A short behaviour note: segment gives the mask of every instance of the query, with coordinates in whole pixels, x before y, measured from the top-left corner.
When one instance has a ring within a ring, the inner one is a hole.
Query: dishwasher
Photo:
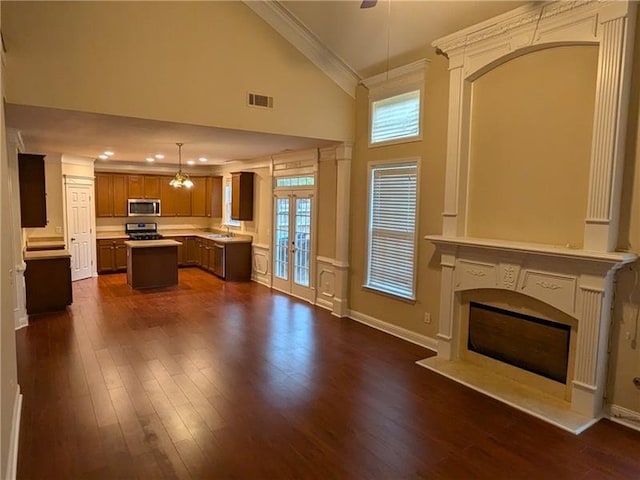
[[[216,243],[214,245],[214,264],[213,273],[218,276],[224,279],[225,277],[225,245]]]

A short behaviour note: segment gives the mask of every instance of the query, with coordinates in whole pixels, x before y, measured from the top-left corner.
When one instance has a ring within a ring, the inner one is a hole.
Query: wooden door
[[[128,198],[127,179],[127,175],[113,175],[113,216],[120,217],[128,216],[128,207],[127,202]]]
[[[95,186],[96,208],[96,217],[109,217],[113,216],[113,186],[111,174],[95,173]]]
[[[115,269],[120,271],[123,270],[127,270],[127,247],[124,243],[124,241],[116,241],[114,248],[115,252],[114,253]]]
[[[191,216],[206,216],[207,190],[207,177],[191,177],[194,185],[191,189]]]
[[[110,240],[99,240],[98,243],[97,261],[98,261],[97,269],[98,273],[102,273],[111,272],[115,270],[114,250],[113,246],[114,242]]]
[[[68,249],[71,255],[71,269],[72,281],[88,278],[92,276],[92,254],[91,213],[91,185],[74,185],[68,184],[66,188],[66,209],[68,232],[68,239],[67,241]]]
[[[199,263],[198,260],[198,247],[197,242],[195,237],[185,237],[185,263],[191,265]]]
[[[160,188],[161,177],[157,176],[152,176],[148,175],[144,177],[144,198],[149,199],[161,199],[161,186]]]

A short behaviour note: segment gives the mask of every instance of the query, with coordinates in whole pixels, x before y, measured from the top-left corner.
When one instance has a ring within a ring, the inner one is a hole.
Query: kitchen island
[[[177,257],[178,247],[182,244],[176,240],[164,239],[160,240],[145,240],[125,241],[124,243],[127,247],[127,282],[132,288],[137,289],[165,287],[177,285],[178,281],[178,264]]]

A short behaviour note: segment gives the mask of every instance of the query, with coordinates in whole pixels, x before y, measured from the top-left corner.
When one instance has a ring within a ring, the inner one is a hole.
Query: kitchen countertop
[[[43,237],[39,238],[31,238],[26,241],[26,247],[27,251],[36,250],[46,250],[65,249],[65,242],[63,237]]]
[[[125,241],[124,243],[127,247],[132,248],[149,248],[164,247],[177,246],[182,245],[182,243],[174,240],[166,239],[161,239],[159,240],[143,240]]]
[[[197,237],[213,240],[219,243],[252,243],[252,237],[249,235],[234,235],[230,237],[222,238],[213,238],[212,235],[225,235],[224,233],[218,232],[209,232],[202,230],[194,229],[188,230],[182,229],[180,230],[159,230],[159,233],[166,237],[196,236]],[[98,232],[96,237],[99,240],[129,239],[128,235],[123,232]],[[144,241],[136,241],[136,243],[142,242]]]
[[[71,255],[67,250],[63,249],[59,249],[55,250],[46,250],[28,251],[24,253],[24,261],[35,260],[41,260],[61,258],[69,258]]]

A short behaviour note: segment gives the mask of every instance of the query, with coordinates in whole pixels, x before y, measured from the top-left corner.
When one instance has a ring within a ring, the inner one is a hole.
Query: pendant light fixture
[[[178,147],[179,151],[179,169],[174,178],[169,183],[172,187],[177,188],[190,188],[193,186],[193,182],[190,179],[188,174],[183,174],[181,170],[181,149],[184,143],[175,143]]]

